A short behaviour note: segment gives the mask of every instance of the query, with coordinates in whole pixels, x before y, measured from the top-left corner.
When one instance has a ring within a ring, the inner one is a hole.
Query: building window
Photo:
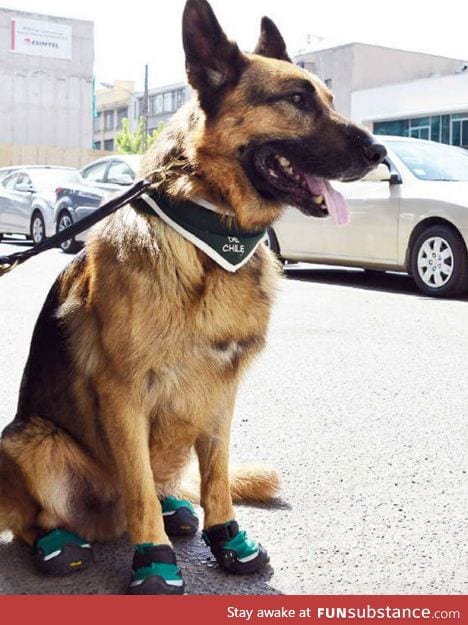
[[[128,107],[123,107],[117,110],[117,127],[120,129],[122,126],[122,120],[125,118],[129,119],[128,118]]]
[[[155,98],[155,107],[154,111],[157,115],[163,112],[163,96],[162,94],[158,94]]]
[[[452,138],[451,143],[454,145],[466,148],[468,148],[468,113],[464,114],[460,114],[452,115],[451,124],[451,136]]]
[[[163,108],[164,112],[173,112],[174,110],[173,99],[174,101],[174,93],[172,92],[168,92],[164,94],[164,103]]]
[[[96,131],[96,132],[101,130],[101,123],[102,115],[99,111],[96,116],[95,118],[94,116],[93,127],[94,131]]]
[[[94,144],[94,149],[97,150],[101,150],[101,141],[96,141]]]
[[[139,114],[139,101],[136,99],[133,104],[133,118],[136,119],[138,118]]]
[[[441,121],[441,142],[446,144],[450,144],[450,115],[443,115]]]
[[[440,142],[441,140],[441,134],[440,132],[441,126],[440,122],[441,120],[440,116],[434,116],[432,117],[431,118],[431,135],[430,137],[432,141]]]
[[[104,150],[109,151],[113,151],[114,147],[114,143],[113,139],[109,139],[104,141]]]
[[[468,112],[464,113],[448,115],[438,115],[422,118],[413,118],[398,120],[392,120],[380,122],[374,122],[373,129],[374,134],[378,134],[401,136],[431,140],[462,147],[468,148]]]
[[[163,95],[161,94],[157,94],[152,96],[149,98],[149,112],[153,114],[159,114],[163,112]]]
[[[324,80],[324,82],[327,87],[327,88],[332,89],[332,79],[330,78],[328,78]]]
[[[113,110],[111,111],[107,111],[106,110],[104,120],[105,118],[105,122],[104,126],[105,130],[109,130],[114,128],[114,112]]]
[[[180,89],[176,91],[176,110],[178,109],[184,104],[185,100],[185,93],[184,89]]]
[[[431,123],[430,118],[416,118],[414,119],[410,119],[409,136],[413,138],[429,140],[430,138],[431,127]]]
[[[403,120],[399,120],[380,122],[375,122],[373,126],[373,130],[374,134],[381,135],[409,136],[409,122],[408,118]]]

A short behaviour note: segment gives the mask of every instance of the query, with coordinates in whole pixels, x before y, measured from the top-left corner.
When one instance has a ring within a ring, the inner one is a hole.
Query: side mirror
[[[32,193],[34,192],[34,188],[30,184],[26,183],[19,183],[15,186],[15,190],[20,192],[27,193]]]
[[[118,175],[111,177],[108,178],[108,182],[111,183],[120,185],[125,186],[131,185],[133,182],[133,178],[128,174],[118,174]]]
[[[390,182],[392,177],[391,173],[387,165],[380,163],[379,165],[365,175],[361,180],[364,181],[382,182],[385,181]]]

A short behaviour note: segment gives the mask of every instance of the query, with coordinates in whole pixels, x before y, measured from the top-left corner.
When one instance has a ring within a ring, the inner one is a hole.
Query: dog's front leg
[[[204,525],[205,529],[215,525],[224,524],[234,519],[234,513],[230,491],[228,470],[229,456],[229,432],[222,432],[217,436],[206,435],[199,437],[196,443],[196,450],[199,460],[201,483],[200,499],[204,512]]]
[[[174,551],[165,532],[161,506],[155,492],[154,479],[150,461],[149,438],[149,424],[147,419],[134,409],[131,394],[119,388],[111,391],[107,385],[105,392],[100,393],[101,421],[110,450],[121,489],[128,531],[135,550],[133,561],[133,574],[128,591],[131,594],[182,594],[184,590],[183,580],[177,565]]]
[[[202,536],[218,563],[225,569],[234,573],[253,573],[263,568],[268,563],[268,555],[264,548],[255,541],[247,537],[245,530],[240,530],[235,520],[230,489],[228,467],[230,417],[225,426],[216,434],[204,434],[199,437],[195,446],[199,461],[201,481],[201,504],[204,510],[204,530]]]

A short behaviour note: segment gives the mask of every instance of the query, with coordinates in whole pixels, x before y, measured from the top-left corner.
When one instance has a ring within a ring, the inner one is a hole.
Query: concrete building
[[[94,119],[93,135],[94,139],[94,148],[100,150],[113,151],[115,148],[115,133],[122,128],[122,119],[127,118],[130,122],[133,118],[134,104],[139,102],[134,91],[135,85],[134,81],[127,81],[117,80],[113,85],[106,85],[102,84],[96,91],[96,103],[97,115]]]
[[[139,119],[144,116],[143,92],[134,92],[134,83],[130,81],[117,81],[112,85],[96,90],[97,116],[94,121],[94,140],[95,148],[111,151],[115,149],[115,136],[122,126],[122,119],[126,117],[129,121],[129,126],[132,131],[137,127]],[[148,105],[148,130],[150,134],[161,124],[167,121],[191,95],[191,91],[188,85],[184,83],[177,83],[149,90]]]
[[[0,143],[16,146],[34,146],[38,149],[54,147],[75,150],[91,149],[93,144],[93,81],[94,39],[92,22],[5,9],[0,10]]]
[[[459,64],[457,72],[444,76],[438,76],[368,89],[358,90],[352,93],[351,109],[353,118],[365,125],[376,134],[399,135],[431,140],[462,147],[468,149],[468,64]]]
[[[361,43],[350,43],[298,55],[294,60],[298,65],[319,76],[333,91],[337,110],[368,127],[377,134],[398,134],[435,140],[468,147],[468,64],[463,60]],[[128,117],[130,128],[134,129],[143,113],[143,93],[133,93],[133,82],[118,81],[106,89],[97,91],[98,116],[95,120],[95,149],[113,150],[115,146],[115,134],[120,129],[122,117]],[[178,83],[149,90],[148,127],[150,132],[168,119],[194,93],[186,83]]]
[[[453,75],[464,61],[456,59],[374,45],[359,43],[350,43],[343,45],[299,55],[294,59],[298,65],[318,75],[333,91],[337,110],[356,119],[352,107],[352,93],[363,90],[437,76]]]

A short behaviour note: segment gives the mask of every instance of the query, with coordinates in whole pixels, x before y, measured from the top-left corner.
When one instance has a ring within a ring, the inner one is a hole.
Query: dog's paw
[[[180,569],[177,565],[175,553],[169,545],[155,545],[151,543],[136,545],[133,561],[133,574],[126,594],[135,595],[179,595],[184,594],[185,586]]]
[[[52,575],[64,575],[85,569],[90,565],[93,560],[93,551],[91,545],[76,534],[62,529],[57,528],[42,535],[35,543],[33,555],[36,566],[42,573]]]
[[[188,536],[193,535],[197,532],[199,525],[199,520],[191,503],[187,500],[177,498],[173,496],[168,496],[161,501],[162,512],[164,521],[165,531],[170,536]]]
[[[248,574],[257,572],[265,568],[269,561],[269,557],[267,551],[257,542],[247,537],[246,530],[240,530],[236,521],[230,521],[230,522],[213,526],[203,531],[202,537],[220,566],[231,573],[242,574]]]

